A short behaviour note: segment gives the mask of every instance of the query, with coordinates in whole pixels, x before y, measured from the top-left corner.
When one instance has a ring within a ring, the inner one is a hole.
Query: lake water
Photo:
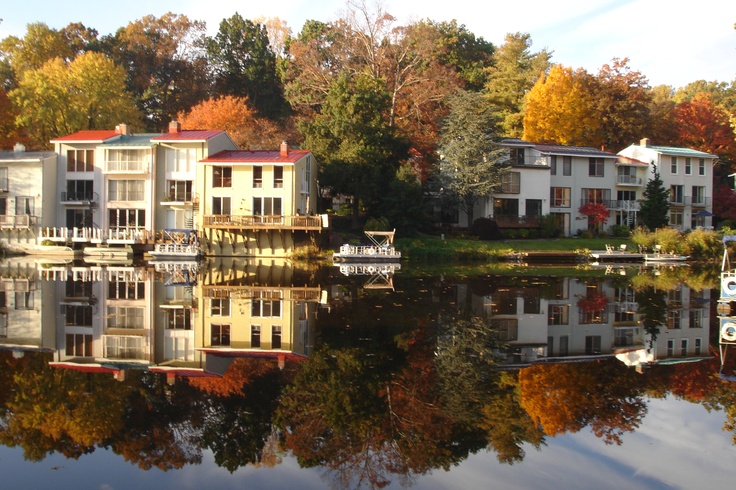
[[[445,268],[382,266],[319,267],[278,260],[219,259],[199,264],[92,264],[12,259],[0,263],[0,465],[4,475],[3,488],[325,488],[730,488],[734,478],[736,403],[736,355],[719,343],[719,328],[730,316],[717,308],[719,271],[694,267],[527,267],[507,265]]]

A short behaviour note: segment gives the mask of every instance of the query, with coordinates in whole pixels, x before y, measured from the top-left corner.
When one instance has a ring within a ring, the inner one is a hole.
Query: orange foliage
[[[194,378],[190,379],[190,385],[197,388],[202,391],[211,395],[226,397],[237,395],[242,395],[244,386],[252,380],[261,376],[273,369],[277,369],[277,365],[276,360],[263,358],[234,358],[231,364],[222,378]]]
[[[28,146],[29,142],[27,137],[16,127],[15,120],[17,114],[10,101],[5,90],[0,87],[0,150],[7,149],[12,149],[15,143],[19,142]]]
[[[731,162],[736,162],[736,143],[730,123],[729,114],[719,106],[713,103],[707,94],[702,93],[695,96],[691,101],[680,103],[675,107],[674,113],[679,145],[718,155]]]
[[[272,122],[267,119],[258,117],[255,111],[249,106],[247,97],[223,96],[215,99],[211,98],[195,106],[187,113],[180,113],[178,117],[183,129],[217,129],[226,131],[240,149],[273,149],[278,147],[282,139],[279,128]]]

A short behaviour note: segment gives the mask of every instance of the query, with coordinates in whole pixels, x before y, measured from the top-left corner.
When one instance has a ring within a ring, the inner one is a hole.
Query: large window
[[[581,194],[583,202],[582,204],[591,203],[597,203],[604,204],[609,207],[610,203],[610,189],[583,188]]]
[[[67,150],[67,172],[92,172],[94,169],[94,150]]]
[[[131,149],[111,149],[107,151],[106,162],[106,170],[110,172],[137,172],[146,171],[146,155],[149,150]]]
[[[585,352],[587,355],[600,354],[601,352],[601,336],[585,336]]]
[[[214,215],[231,215],[231,197],[223,197],[215,196],[214,198],[213,196],[212,213]]]
[[[65,318],[65,326],[78,326],[91,327],[93,319],[93,306],[87,305],[62,305],[61,312]]]
[[[93,336],[90,334],[77,334],[71,333],[66,335],[65,355],[69,356],[80,357],[91,357],[92,355]]]
[[[683,210],[679,209],[670,209],[670,216],[669,225],[673,227],[682,227],[684,222],[683,215],[684,215]]]
[[[569,325],[569,305],[550,305],[549,312],[548,325]]]
[[[275,166],[273,169],[273,188],[283,188],[284,182],[284,166]]]
[[[691,175],[692,173],[692,171],[691,158],[687,157],[685,159],[685,175]]]
[[[670,202],[676,204],[684,204],[684,186],[680,185],[672,185],[670,191]]]
[[[525,165],[525,148],[510,148],[510,161],[511,165]]]
[[[141,209],[109,209],[109,225],[111,229],[119,229],[137,230],[145,228],[145,210]]]
[[[164,310],[165,318],[165,328],[169,330],[191,330],[192,326],[191,321],[191,308],[168,308]]]
[[[520,172],[507,172],[502,175],[501,180],[501,193],[507,193],[516,194],[520,193]]]
[[[71,228],[78,227],[76,228],[89,227],[93,225],[92,217],[92,211],[89,209],[66,209],[66,226]]]
[[[705,186],[692,186],[692,205],[705,205]]]
[[[167,185],[168,193],[167,197],[168,201],[177,202],[192,202],[192,190],[193,182],[190,180],[168,180]]]
[[[254,166],[253,169],[253,188],[262,188],[263,186],[263,167],[261,166]]]
[[[212,316],[230,316],[231,307],[231,303],[229,298],[211,298],[210,303],[210,312]]]
[[[227,188],[232,187],[232,167],[220,167],[216,166],[212,168],[213,172],[213,187],[220,188]]]
[[[178,149],[168,148],[166,151],[166,171],[171,173],[176,172],[190,172],[194,170],[196,162],[196,149]]]
[[[604,177],[604,158],[589,158],[589,176],[594,177]]]
[[[251,317],[281,317],[281,300],[271,299],[253,299],[251,307]]]
[[[671,174],[676,175],[678,172],[678,161],[677,157],[673,156],[671,157],[670,170]]]
[[[141,281],[130,281],[123,277],[112,277],[108,284],[108,299],[125,299],[130,300],[145,299],[145,283]]]
[[[542,199],[526,199],[526,217],[542,216]]]
[[[144,180],[110,180],[108,183],[108,201],[144,201]]]
[[[571,176],[572,158],[571,156],[563,156],[563,176]]]
[[[138,306],[108,306],[107,311],[107,328],[132,329],[143,329],[145,326],[144,318],[145,308]]]
[[[509,216],[518,217],[519,205],[519,199],[504,199],[498,198],[494,200],[494,216]]]
[[[552,187],[551,190],[551,199],[553,207],[564,207],[569,208],[571,205],[571,188],[561,187]]]
[[[253,215],[260,216],[282,216],[282,199],[277,197],[253,197]]]
[[[20,197],[16,197],[16,206],[15,215],[23,215],[34,216],[34,198],[32,197],[18,196]]]
[[[231,324],[211,324],[211,346],[230,346],[230,336]]]
[[[66,192],[62,194],[62,201],[93,201],[93,180],[68,180],[66,183]]]

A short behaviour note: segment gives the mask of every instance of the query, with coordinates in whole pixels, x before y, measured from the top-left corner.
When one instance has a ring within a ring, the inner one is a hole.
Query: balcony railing
[[[82,192],[61,192],[61,203],[90,203],[95,202],[99,199],[97,193],[93,192],[84,191]]]
[[[631,185],[640,186],[643,182],[642,178],[638,177],[634,175],[617,175],[617,184],[622,185]]]
[[[187,192],[172,192],[165,196],[164,197],[163,203],[181,202],[188,203],[192,202],[194,194],[191,190]]]
[[[37,220],[37,216],[27,215],[0,215],[0,228],[27,228],[31,226],[36,224]]]
[[[616,201],[608,199],[581,199],[580,202],[580,206],[593,203],[605,205],[607,209],[612,209],[612,207]]]
[[[142,160],[106,160],[104,169],[106,173],[149,173],[149,166],[148,161]]]
[[[640,205],[639,201],[625,200],[613,200],[609,209],[618,210],[633,211],[637,211],[640,209]]]
[[[711,198],[709,197],[699,197],[695,196],[697,197],[692,197],[691,204],[692,207],[708,207],[711,203]],[[688,197],[685,198],[688,199]]]
[[[259,215],[206,215],[204,218],[204,226],[211,228],[229,228],[252,229],[289,229],[318,230],[322,230],[322,217],[318,216],[287,216],[271,215],[267,216]]]

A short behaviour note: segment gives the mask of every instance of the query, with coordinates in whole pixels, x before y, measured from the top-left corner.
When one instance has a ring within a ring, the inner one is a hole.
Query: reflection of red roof
[[[206,141],[225,132],[221,130],[183,130],[179,132],[171,132],[152,138],[152,141],[166,141],[175,142],[190,141],[199,142]]]
[[[80,372],[97,373],[116,374],[121,370],[109,367],[98,364],[84,364],[69,362],[50,362],[48,366],[59,368],[75,370]]]
[[[87,143],[102,142],[106,140],[121,135],[115,130],[83,130],[64,136],[58,137],[50,141],[53,143],[60,142],[83,142]]]
[[[221,357],[239,357],[262,358],[269,358],[276,359],[283,356],[285,360],[290,360],[302,361],[307,359],[307,356],[301,355],[293,352],[260,350],[220,349],[210,349],[205,348],[196,350]]]
[[[311,153],[309,150],[294,150],[290,149],[286,155],[282,155],[280,150],[224,150],[210,156],[200,161],[206,163],[262,163],[266,162],[273,163],[293,163]]]
[[[209,373],[201,369],[187,368],[174,368],[157,366],[153,366],[149,368],[149,372],[158,373],[164,373],[168,376],[175,376],[191,378],[192,377],[219,377],[221,376],[211,373]]]

